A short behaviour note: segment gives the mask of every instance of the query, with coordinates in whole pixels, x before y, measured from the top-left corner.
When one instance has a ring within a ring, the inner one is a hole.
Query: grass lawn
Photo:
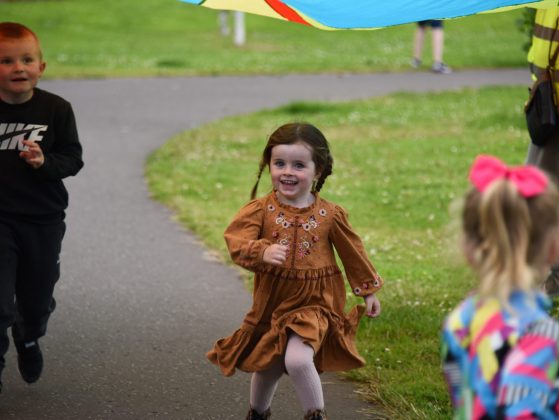
[[[358,347],[368,362],[365,368],[352,372],[348,375],[361,382],[368,399],[387,408],[393,418],[450,419],[450,407],[439,364],[439,329],[444,316],[475,283],[456,250],[458,246],[456,223],[452,223],[458,216],[458,201],[467,187],[466,175],[473,158],[480,153],[497,154],[510,163],[522,163],[527,145],[527,136],[522,115],[522,105],[526,95],[526,87],[490,88],[427,95],[401,94],[350,103],[297,103],[274,110],[268,110],[249,115],[228,118],[184,133],[172,139],[149,158],[147,165],[148,183],[154,197],[172,208],[180,221],[200,236],[207,245],[228,260],[222,234],[230,219],[248,198],[255,179],[259,158],[267,137],[279,124],[295,120],[309,121],[321,128],[331,143],[335,162],[334,173],[323,187],[323,196],[344,206],[349,212],[351,222],[362,237],[371,258],[387,282],[379,297],[384,307],[380,319],[362,321],[358,337]],[[260,185],[262,195],[269,189],[269,183]],[[350,306],[361,300],[350,297]]]
[[[174,75],[265,74],[328,72],[408,71],[415,24],[404,25],[373,31],[322,31],[301,25],[253,15],[246,15],[247,45],[241,48],[233,46],[232,39],[221,37],[218,27],[216,11],[182,3],[177,0],[59,0],[31,1],[14,0],[0,3],[0,20],[21,22],[35,30],[41,39],[48,67],[45,78]],[[527,39],[516,27],[522,11],[480,15],[446,21],[445,61],[455,68],[504,67],[526,67],[526,55],[522,48]],[[425,66],[430,65],[430,37],[426,39]]]

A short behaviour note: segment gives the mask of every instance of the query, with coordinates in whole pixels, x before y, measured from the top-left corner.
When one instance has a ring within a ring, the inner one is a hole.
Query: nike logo
[[[27,124],[21,123],[0,123],[0,150],[18,150],[22,151],[26,149],[22,142],[24,140],[29,140],[37,142],[41,141],[43,137],[42,133],[48,129],[48,125]]]

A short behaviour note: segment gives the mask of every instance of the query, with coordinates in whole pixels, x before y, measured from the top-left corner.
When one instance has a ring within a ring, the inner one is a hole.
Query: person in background
[[[434,73],[443,74],[449,74],[453,71],[443,61],[444,37],[444,29],[442,20],[426,20],[418,22],[414,36],[413,45],[413,55],[411,63],[413,68],[419,68],[422,64],[422,53],[427,30],[430,28],[432,36],[432,43],[433,63],[431,69]]]
[[[546,69],[552,56],[559,45],[557,42],[559,15],[559,7],[547,9],[538,9],[536,12],[531,46],[528,53],[528,60],[533,80],[536,80]],[[549,174],[549,175],[555,182],[559,182],[559,128],[551,136],[545,145],[539,146],[530,141],[527,153],[526,163],[537,166]],[[552,265],[549,275],[544,282],[544,288],[547,293],[552,296],[559,295],[559,260]],[[556,98],[557,97],[559,78],[555,74],[555,81],[554,85]],[[558,70],[553,69],[556,74]]]

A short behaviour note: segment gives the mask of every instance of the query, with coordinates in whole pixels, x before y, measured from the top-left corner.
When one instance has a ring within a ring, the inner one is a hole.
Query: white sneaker
[[[445,63],[441,62],[438,62],[434,63],[431,70],[432,70],[432,72],[440,74],[451,74],[452,72],[451,68],[446,65]]]

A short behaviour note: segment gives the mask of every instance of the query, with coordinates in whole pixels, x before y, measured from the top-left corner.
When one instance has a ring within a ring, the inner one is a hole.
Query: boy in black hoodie
[[[11,325],[13,339],[18,355],[18,367],[22,377],[28,384],[37,381],[42,373],[43,357],[37,340],[46,334],[47,321],[55,306],[53,295],[54,286],[59,277],[61,243],[65,232],[65,210],[68,204],[68,194],[61,179],[77,173],[83,167],[82,154],[72,107],[66,100],[35,87],[45,69],[38,38],[30,29],[18,23],[0,22],[0,375],[5,365],[4,357],[9,345],[7,330]],[[0,392],[3,385],[0,378]]]

